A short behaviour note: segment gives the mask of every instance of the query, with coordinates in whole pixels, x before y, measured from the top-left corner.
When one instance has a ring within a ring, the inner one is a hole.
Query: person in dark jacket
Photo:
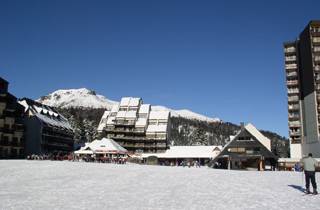
[[[305,173],[306,193],[309,194],[310,194],[310,181],[311,181],[313,189],[313,194],[318,194],[317,191],[317,186],[315,176],[315,170],[318,163],[317,162],[313,157],[312,159],[312,153],[310,153],[309,152],[308,157],[302,159],[301,162],[303,164],[303,168]]]

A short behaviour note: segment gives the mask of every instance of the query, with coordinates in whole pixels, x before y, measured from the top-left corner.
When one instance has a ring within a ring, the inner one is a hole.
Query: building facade
[[[124,97],[119,104],[114,105],[110,111],[105,111],[98,127],[98,132],[101,137],[105,137],[113,139],[123,147],[127,149],[131,153],[151,153],[164,152],[168,147],[168,143],[170,120],[170,111],[153,111],[150,104],[144,104],[141,98]]]
[[[290,141],[290,153],[292,158],[299,158],[311,152],[313,153],[315,157],[320,157],[320,141],[319,137],[320,133],[320,21],[310,21],[310,22],[295,41],[284,43],[285,65],[286,79],[288,99],[288,121]]]
[[[24,108],[24,119],[26,132],[25,133],[25,145],[26,155],[30,155],[34,154],[39,155],[45,154],[60,153],[67,153],[73,151],[74,145],[74,133],[72,128],[67,119],[63,116],[54,108],[37,102],[26,98],[24,98],[18,101]]]
[[[17,158],[24,158],[24,149],[25,147],[24,142],[24,138],[23,113],[23,107],[17,102],[17,98],[8,92],[8,87],[9,83],[7,81],[0,77],[0,159]]]
[[[248,169],[265,170],[268,165],[270,169],[275,167],[277,161],[277,157],[271,152],[271,141],[266,137],[250,123],[245,126],[241,124],[241,129],[235,136],[231,137],[230,142],[225,145],[222,150],[219,154],[212,162],[212,167],[218,166],[218,168],[229,169]]]

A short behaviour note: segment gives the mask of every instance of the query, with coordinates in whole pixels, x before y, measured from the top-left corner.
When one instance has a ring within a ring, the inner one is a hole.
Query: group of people
[[[59,161],[66,160],[71,160],[73,159],[73,155],[70,153],[51,153],[49,154],[43,154],[39,155],[33,154],[26,156],[27,160],[61,160]]]
[[[192,167],[200,168],[201,166],[200,161],[196,160],[184,160],[180,161],[174,161],[168,162],[170,161],[160,162],[160,165],[165,166],[179,166],[191,168]]]
[[[74,161],[84,162],[88,162],[105,163],[123,164],[126,164],[127,162],[127,158],[125,157],[112,157],[112,158],[101,156],[103,157],[91,156],[83,156],[81,157],[75,156]]]

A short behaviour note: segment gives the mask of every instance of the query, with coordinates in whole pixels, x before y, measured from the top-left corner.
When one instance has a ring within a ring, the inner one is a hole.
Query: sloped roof
[[[151,111],[150,110],[151,105],[149,104],[143,104],[140,106],[139,113],[143,114],[147,114]]]
[[[150,120],[168,120],[170,115],[170,112],[168,111],[151,111],[149,117]]]
[[[250,123],[248,123],[245,127],[245,129],[249,132],[259,141],[270,151],[271,151],[271,143],[270,139],[269,139],[262,134],[257,128]]]
[[[113,139],[104,138],[100,140],[97,140],[99,139],[93,141],[84,147],[79,150],[92,150],[94,154],[95,153],[98,152],[123,153],[127,153],[127,150],[114,141]]]
[[[159,158],[214,158],[219,154],[222,149],[222,146],[172,146],[164,153],[158,153],[142,154],[142,157],[145,158],[151,156],[155,156]]]
[[[29,109],[35,117],[42,122],[46,124],[54,127],[61,128],[69,130],[73,130],[73,129],[67,119],[59,113],[58,114],[57,110],[52,107],[48,106],[32,100],[30,99],[24,98],[19,101],[19,102],[25,109],[26,113]]]
[[[227,150],[232,143],[236,140],[237,140],[241,133],[245,131],[249,132],[256,140],[258,142],[264,147],[264,150],[260,152],[264,152],[267,156],[275,158],[277,157],[271,152],[270,140],[266,137],[251,124],[249,123],[234,136],[223,148],[220,154],[220,157],[222,154],[222,156],[227,153]],[[219,156],[215,157],[218,158],[218,157]]]

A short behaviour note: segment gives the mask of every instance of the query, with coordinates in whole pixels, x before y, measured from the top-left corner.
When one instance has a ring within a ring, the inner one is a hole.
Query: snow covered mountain
[[[171,112],[171,116],[176,117],[181,117],[189,119],[193,119],[202,121],[213,122],[218,122],[221,120],[218,118],[210,118],[205,116],[191,111],[186,109],[176,110],[171,109],[163,106],[152,106],[151,109],[155,111],[162,110],[167,110]]]
[[[81,89],[76,89],[58,90],[46,96],[43,96],[39,99],[37,101],[44,104],[55,107],[62,108],[99,108],[110,109],[113,105],[118,103],[118,102],[110,100],[105,97],[101,95],[96,95],[95,91],[89,90],[85,88],[79,88]],[[172,116],[177,117],[181,117],[189,119],[193,119],[203,121],[212,122],[216,122],[221,120],[217,118],[210,118],[200,114],[191,111],[186,109],[179,110],[175,110],[162,106],[152,106],[152,110],[169,110]]]
[[[110,109],[113,105],[119,103],[108,99],[101,95],[96,95],[95,91],[89,90],[85,88],[79,88],[81,89],[76,89],[58,90],[46,96],[43,96],[39,99],[37,101],[44,104],[55,107],[62,108],[95,108],[95,109],[99,108]]]

